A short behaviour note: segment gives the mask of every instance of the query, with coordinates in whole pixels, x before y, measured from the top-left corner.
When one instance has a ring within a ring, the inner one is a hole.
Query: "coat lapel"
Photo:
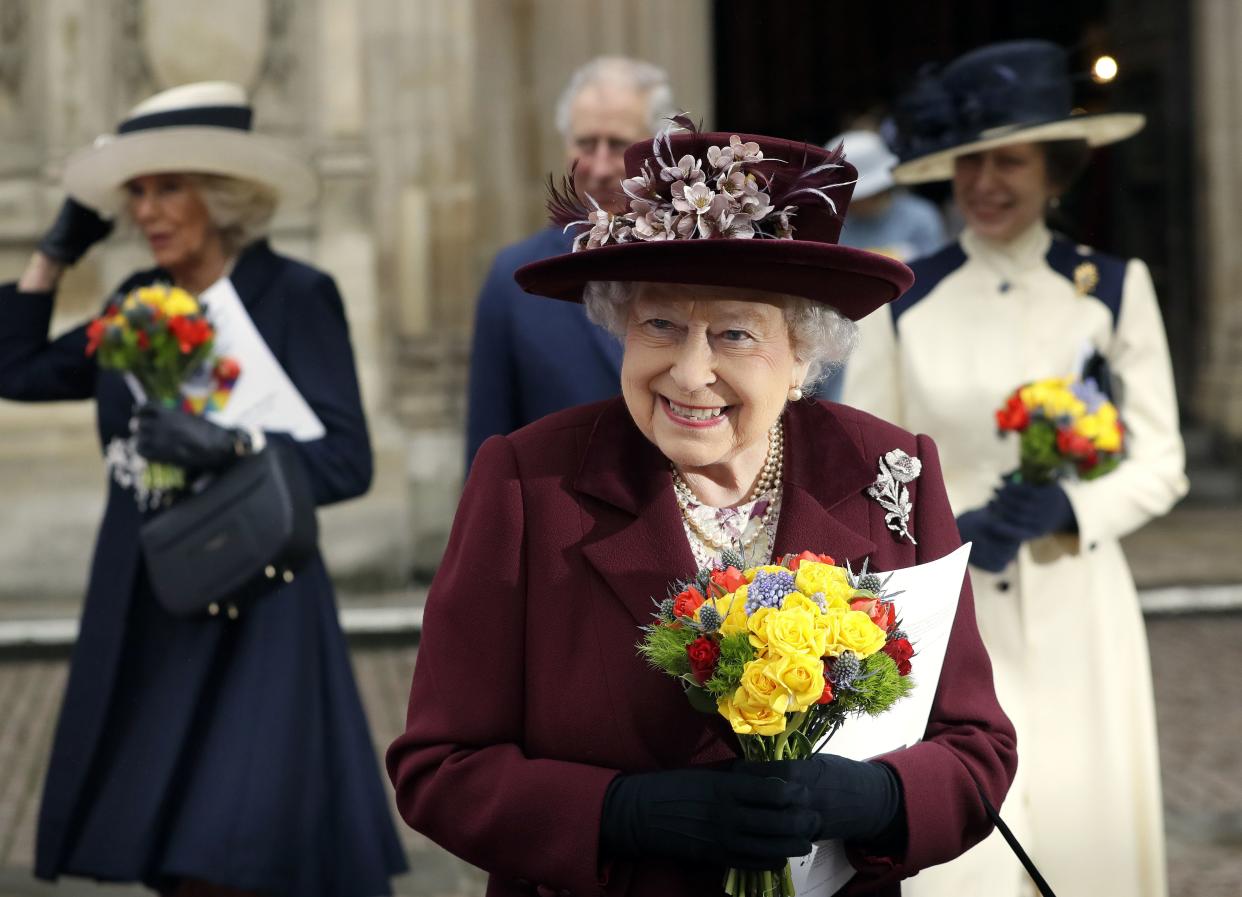
[[[843,522],[835,511],[843,510],[843,504],[873,483],[876,475],[848,433],[827,405],[816,403],[793,403],[786,412],[786,449],[783,497],[774,550],[775,557],[807,550],[831,555],[839,562],[848,561],[857,568],[859,561],[876,550],[875,543]]]
[[[606,405],[588,441],[583,461],[573,488],[606,504],[594,516],[595,524],[585,536],[583,554],[639,624],[650,623],[654,607],[651,599],[664,599],[670,581],[695,575],[695,563],[683,527],[666,460],[634,425],[622,400],[618,399]]]
[[[279,258],[272,250],[266,240],[258,240],[246,247],[239,255],[229,277],[244,306],[249,310],[259,298],[265,295],[273,279],[280,270]]]

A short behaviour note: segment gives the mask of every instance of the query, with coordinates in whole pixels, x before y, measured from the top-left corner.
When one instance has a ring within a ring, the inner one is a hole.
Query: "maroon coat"
[[[668,581],[695,571],[665,459],[634,425],[621,399],[563,411],[482,446],[467,482],[446,554],[430,591],[405,730],[389,749],[387,761],[402,815],[411,825],[460,857],[491,873],[487,895],[720,895],[723,870],[655,860],[599,867],[598,836],[603,794],[615,774],[723,762],[738,755],[737,742],[724,719],[693,712],[678,683],[640,660],[634,647]],[[843,405],[796,403],[787,412],[784,493],[775,546],[777,555],[809,549],[885,571],[943,557],[960,545],[933,443]],[[1016,769],[1015,734],[993,691],[990,662],[978,636],[969,583],[963,591],[925,741],[885,757],[903,783],[909,835],[905,855],[867,861],[844,894],[898,894],[898,879],[956,856],[991,830],[968,768],[999,806]],[[916,547],[887,530],[881,505],[865,495],[883,454],[898,447],[923,460],[923,474],[911,486]]]

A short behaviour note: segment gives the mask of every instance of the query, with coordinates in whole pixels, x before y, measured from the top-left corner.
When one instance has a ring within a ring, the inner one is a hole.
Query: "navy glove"
[[[656,857],[743,869],[780,870],[788,857],[805,855],[812,847],[812,838],[821,826],[819,815],[810,809],[808,789],[799,785],[724,770],[706,769],[686,769],[618,776],[610,785],[604,799],[600,832],[602,855],[617,859]]]
[[[70,197],[66,197],[55,221],[38,246],[39,251],[50,258],[65,265],[74,265],[91,246],[107,237],[113,229],[113,222],[102,218],[93,210],[77,202]]]
[[[225,467],[249,451],[249,440],[242,431],[224,428],[205,419],[180,410],[148,402],[137,411],[135,418],[136,422],[137,452],[148,460],[201,470],[215,470]]]
[[[958,516],[956,520],[962,541],[973,543],[969,560],[971,564],[987,572],[998,573],[1004,570],[1016,557],[1023,539],[1015,529],[995,515],[989,507],[969,510]]]
[[[817,754],[809,758],[766,762],[743,762],[733,765],[735,771],[803,786],[810,792],[810,806],[819,815],[820,825],[815,834],[815,840],[840,839],[855,841],[889,840],[896,834],[904,835],[903,795],[896,774],[883,763],[857,761],[830,754]]]
[[[1068,497],[1058,483],[1043,484],[1017,483],[1005,480],[988,506],[989,511],[1023,541],[1035,539],[1052,533],[1077,531],[1077,524],[1073,509]]]

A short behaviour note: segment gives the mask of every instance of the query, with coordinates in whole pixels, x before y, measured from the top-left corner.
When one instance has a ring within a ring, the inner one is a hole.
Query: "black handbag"
[[[140,541],[154,595],[171,615],[224,614],[236,619],[241,604],[281,582],[290,582],[317,550],[318,532],[314,501],[306,475],[293,447],[272,439],[261,452],[242,458],[215,477],[201,490],[177,502],[141,525]]]

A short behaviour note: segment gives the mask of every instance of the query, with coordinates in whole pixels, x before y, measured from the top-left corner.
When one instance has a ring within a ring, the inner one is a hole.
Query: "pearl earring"
[[[799,387],[795,386],[790,388],[787,397],[790,402],[795,402],[799,401],[803,398],[804,394],[803,390]]]

